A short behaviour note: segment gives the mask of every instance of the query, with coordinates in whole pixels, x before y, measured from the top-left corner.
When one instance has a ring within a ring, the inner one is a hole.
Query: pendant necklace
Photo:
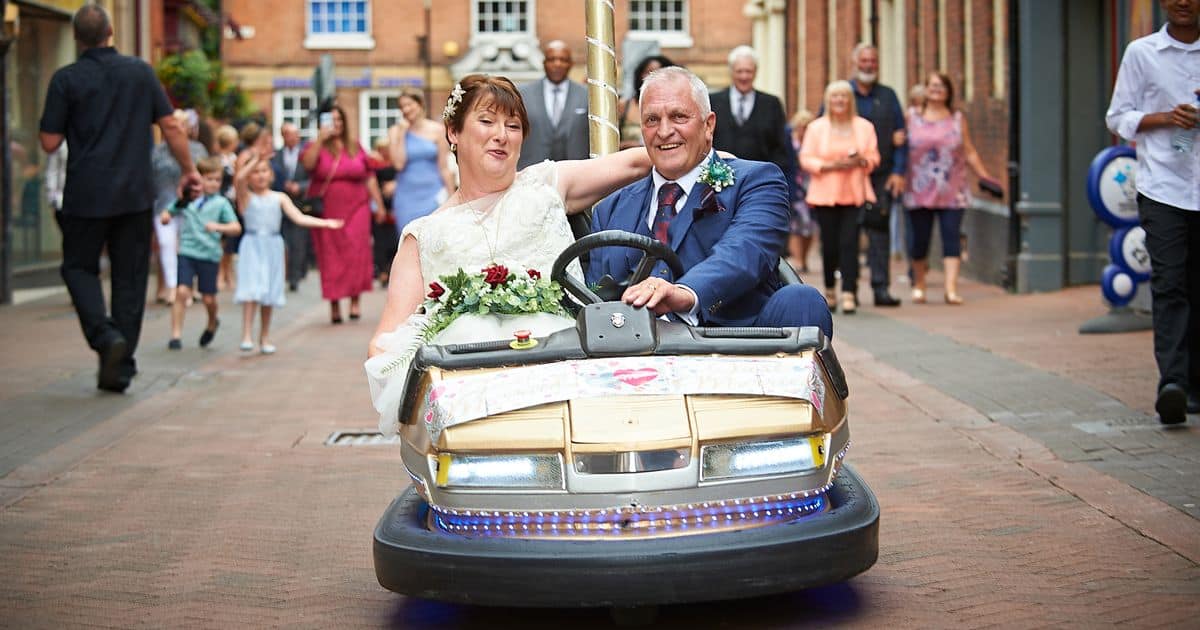
[[[482,210],[476,209],[472,203],[463,196],[464,203],[475,217],[475,222],[482,232],[490,254],[492,264],[496,264],[496,249],[499,245],[500,229],[500,223],[499,218],[497,215],[494,243],[484,223],[490,210],[499,202],[499,197]]]

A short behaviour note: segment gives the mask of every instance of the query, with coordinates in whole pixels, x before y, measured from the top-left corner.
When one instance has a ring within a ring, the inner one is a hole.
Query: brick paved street
[[[387,447],[328,447],[331,432],[374,426],[360,364],[382,293],[367,297],[363,321],[332,327],[312,277],[279,313],[275,357],[238,354],[239,314],[224,294],[222,329],[211,351],[194,347],[204,317],[198,308],[190,312],[183,353],[168,353],[165,310],[150,306],[135,385],[124,397],[94,390],[95,357],[84,344],[64,293],[0,311],[0,626],[18,628],[101,627],[505,627],[606,627],[608,612],[474,608],[403,599],[378,587],[371,563],[371,532],[380,513],[406,482],[396,454]],[[1085,338],[1075,333],[1079,323],[1104,312],[1095,287],[1015,297],[989,286],[967,283],[963,308],[932,304],[885,311],[868,306],[835,320],[838,349],[851,386],[854,445],[848,459],[878,495],[882,509],[879,564],[842,585],[761,599],[662,609],[658,624],[667,627],[1020,627],[1191,627],[1200,613],[1200,419],[1167,431],[1151,416],[1155,375],[1148,332]]]

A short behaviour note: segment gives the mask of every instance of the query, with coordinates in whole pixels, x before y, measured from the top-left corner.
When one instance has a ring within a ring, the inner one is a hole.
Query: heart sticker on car
[[[658,378],[658,370],[651,368],[638,368],[636,369],[621,369],[613,371],[613,376],[618,380],[632,387],[638,387],[654,380]]]

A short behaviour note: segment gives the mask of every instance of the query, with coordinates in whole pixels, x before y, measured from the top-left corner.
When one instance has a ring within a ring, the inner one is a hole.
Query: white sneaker
[[[249,341],[243,341],[239,346],[239,350],[243,352],[248,352],[253,351],[254,347],[253,343]]]
[[[269,344],[263,344],[260,350],[261,354],[268,355],[274,354],[277,350],[276,346]]]

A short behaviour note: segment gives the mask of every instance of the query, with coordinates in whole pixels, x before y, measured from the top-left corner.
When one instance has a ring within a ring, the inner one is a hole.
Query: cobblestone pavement
[[[0,605],[0,626],[18,628],[101,627],[506,627],[606,627],[609,613],[597,610],[528,610],[455,606],[402,598],[378,587],[371,563],[371,532],[381,512],[406,483],[397,456],[387,447],[326,447],[331,432],[374,426],[359,363],[383,294],[367,296],[363,321],[331,327],[313,277],[280,313],[274,357],[238,354],[238,313],[223,295],[223,327],[211,351],[166,352],[167,322],[152,306],[139,358],[142,374],[124,397],[94,390],[94,363],[63,294],[0,311]],[[982,285],[966,284],[963,308],[931,304],[837,316],[837,346],[851,385],[854,444],[848,458],[876,493],[882,506],[879,563],[845,584],[747,601],[664,607],[657,625],[667,627],[1048,627],[1188,627],[1200,612],[1200,525],[1195,508],[1196,418],[1178,430],[1161,429],[1152,416],[1154,372],[1148,332],[1087,338],[1074,334],[1079,322],[1103,312],[1094,288],[1016,297]],[[203,317],[198,308],[190,312],[185,342],[198,336]]]

